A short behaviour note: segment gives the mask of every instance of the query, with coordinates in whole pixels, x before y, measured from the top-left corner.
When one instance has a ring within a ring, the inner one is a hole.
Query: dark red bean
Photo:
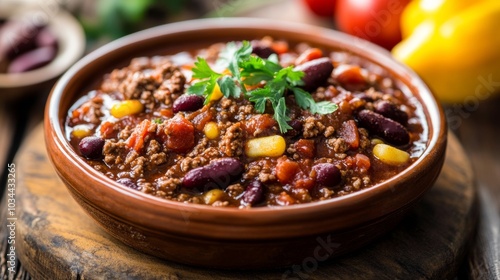
[[[317,88],[325,83],[330,76],[334,68],[332,63],[330,59],[326,57],[321,58],[309,61],[295,67],[295,70],[303,71],[305,74],[302,80],[304,83],[303,88],[306,90],[311,91]]]
[[[39,33],[36,38],[36,45],[39,47],[51,46],[57,49],[58,41],[57,42],[57,37],[47,28],[43,28]]]
[[[334,165],[330,163],[321,163],[314,166],[313,165],[313,170],[315,173],[315,179],[318,184],[328,187],[334,187],[340,183],[341,181],[341,174],[339,169]]]
[[[388,143],[400,146],[408,144],[410,140],[409,134],[405,127],[399,123],[387,118],[382,115],[366,109],[361,111],[357,115],[358,121],[361,127],[366,128],[369,132],[378,136],[382,138],[388,142]]]
[[[128,178],[121,178],[116,181],[121,184],[126,186],[127,187],[132,189],[139,190],[141,189],[132,179]]]
[[[216,188],[220,189],[224,189],[237,179],[239,179],[244,170],[244,165],[239,160],[232,158],[225,158],[216,160],[205,166],[193,169],[186,173],[181,184],[185,187],[190,189],[195,188],[205,191]]]
[[[38,34],[43,26],[37,25],[32,23],[27,20],[10,20],[5,23],[1,28],[0,33],[0,57],[12,59],[17,56],[23,53],[33,49],[36,47],[35,39]]]
[[[79,144],[79,148],[80,152],[85,158],[95,160],[102,159],[103,157],[103,149],[105,141],[101,138],[96,136],[89,136],[82,139]]]
[[[255,180],[250,183],[247,187],[242,199],[245,204],[250,205],[255,205],[263,201],[264,197],[264,190],[263,186],[261,182],[257,180]]]
[[[195,111],[203,107],[204,102],[204,98],[202,96],[183,94],[185,95],[182,95],[174,101],[173,106],[172,108],[174,113],[176,113],[180,111]]]
[[[20,73],[29,71],[43,66],[47,64],[53,60],[56,56],[57,52],[53,46],[49,46],[47,47],[42,47],[25,53],[15,58],[10,64],[7,71],[9,73]]]
[[[260,57],[265,59],[269,58],[269,56],[276,53],[271,47],[267,46],[260,45],[256,44],[257,45],[254,45],[252,49],[252,53]]]
[[[303,126],[303,125],[302,121],[296,119],[293,119],[287,123],[293,128],[286,132],[286,135],[289,136],[295,137],[296,136],[302,134]]]
[[[384,100],[376,103],[374,108],[375,112],[376,112],[405,126],[406,125],[408,121],[408,117],[407,113],[401,110],[394,104]]]

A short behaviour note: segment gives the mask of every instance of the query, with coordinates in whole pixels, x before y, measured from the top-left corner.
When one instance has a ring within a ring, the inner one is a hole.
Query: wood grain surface
[[[466,253],[467,243],[475,225],[475,190],[471,166],[456,138],[450,134],[447,158],[441,175],[433,188],[394,231],[358,252],[324,263],[319,262],[319,267],[312,266],[313,262],[305,262],[294,267],[267,271],[240,272],[207,270],[164,261],[145,255],[117,242],[88,217],[72,199],[65,187],[57,177],[45,153],[42,129],[38,127],[27,139],[15,161],[18,167],[17,197],[19,202],[17,228],[18,257],[34,279],[94,279],[98,278],[115,279],[303,279],[403,279],[411,278],[453,279]]]

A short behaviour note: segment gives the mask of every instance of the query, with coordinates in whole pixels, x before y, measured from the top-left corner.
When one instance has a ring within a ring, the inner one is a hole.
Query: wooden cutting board
[[[455,277],[463,261],[475,225],[476,215],[476,196],[474,178],[469,162],[455,136],[450,133],[446,160],[441,174],[435,185],[406,217],[398,227],[381,239],[357,252],[326,262],[320,262],[317,267],[299,263],[294,267],[265,271],[230,271],[212,270],[186,266],[161,260],[136,251],[122,244],[103,231],[73,200],[63,184],[58,178],[47,157],[44,144],[42,127],[38,126],[36,130],[28,137],[16,159],[17,173],[17,256],[34,279],[229,279],[416,279],[420,278],[435,279],[449,279]]]

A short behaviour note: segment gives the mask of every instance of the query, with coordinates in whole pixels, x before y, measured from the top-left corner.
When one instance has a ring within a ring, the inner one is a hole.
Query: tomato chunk
[[[165,134],[167,135],[166,146],[173,151],[179,153],[185,153],[194,146],[195,142],[194,128],[193,124],[181,116],[177,115],[177,116],[167,122],[165,130]]]

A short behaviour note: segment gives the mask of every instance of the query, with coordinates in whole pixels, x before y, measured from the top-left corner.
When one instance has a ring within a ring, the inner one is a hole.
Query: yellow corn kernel
[[[374,137],[371,141],[371,144],[374,145],[380,144],[384,144],[384,143],[381,139],[375,138]]]
[[[125,100],[120,102],[113,105],[110,111],[111,115],[117,118],[121,118],[127,116],[136,114],[142,112],[144,108],[143,104],[140,101],[136,100]]]
[[[219,189],[213,189],[203,194],[203,199],[205,203],[205,204],[210,205],[217,201],[221,200],[224,198],[225,194],[225,192]]]
[[[374,156],[384,163],[387,164],[397,166],[397,165],[401,165],[405,163],[410,159],[410,155],[406,152],[391,146],[384,144],[378,144],[374,146],[373,151]]]
[[[286,148],[286,144],[285,140],[282,136],[277,135],[273,136],[270,136],[252,139],[245,143],[245,154],[249,157],[276,157],[280,156],[284,153]]]
[[[81,139],[92,134],[92,132],[91,128],[87,125],[78,125],[73,128],[72,132],[71,132],[73,137]]]
[[[215,84],[215,86],[212,92],[210,99],[210,101],[215,101],[221,99],[223,97],[223,93],[222,93],[218,84]]]
[[[219,129],[216,122],[209,122],[207,123],[206,123],[203,130],[205,134],[206,137],[211,140],[214,139],[216,139],[219,135]]]

